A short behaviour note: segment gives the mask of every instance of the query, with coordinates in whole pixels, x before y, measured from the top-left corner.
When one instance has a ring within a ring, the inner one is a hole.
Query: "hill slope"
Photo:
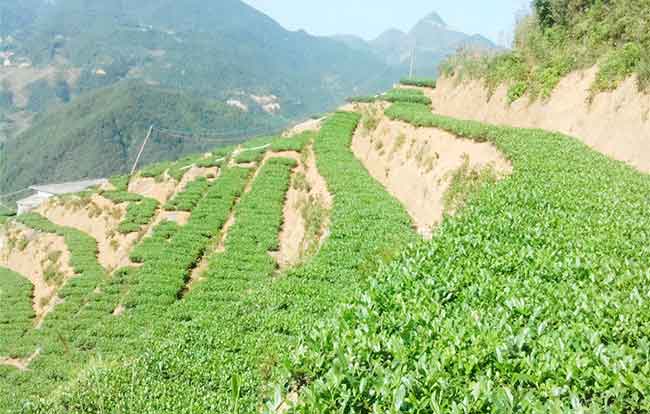
[[[552,132],[496,126],[433,115],[428,105],[404,102],[423,92],[408,89],[372,104],[403,129],[388,136],[374,118],[372,106],[356,105],[328,117],[317,136],[307,134],[292,139],[266,138],[245,143],[242,148],[149,167],[132,177],[115,177],[108,188],[51,201],[72,214],[87,213],[101,221],[107,213],[128,221],[141,220],[132,233],[136,239],[130,256],[135,265],[115,270],[101,265],[93,237],[45,218],[51,211],[18,217],[0,230],[11,230],[3,246],[26,257],[33,242],[44,235],[65,239],[66,249],[30,263],[55,282],[62,277],[47,264],[69,253],[75,275],[60,286],[41,329],[34,329],[29,286],[16,273],[0,268],[0,295],[9,292],[10,301],[0,301],[6,333],[0,342],[0,408],[8,411],[28,407],[30,413],[97,413],[108,407],[123,413],[344,412],[573,412],[643,412],[649,392],[646,333],[650,328],[650,247],[649,177],[593,151],[573,138]],[[446,216],[429,241],[418,241],[408,211],[380,185],[400,171],[377,170],[375,180],[350,147],[358,140],[369,140],[366,150],[428,171],[467,163],[467,154],[436,146],[445,140],[498,148],[512,163],[514,173],[498,183],[462,166],[453,172],[449,191],[461,201],[455,216]],[[332,196],[331,211],[311,203],[304,213],[325,238],[304,261],[287,270],[279,270],[275,255],[285,228],[290,189],[308,191],[312,183],[301,168],[312,157]],[[174,180],[175,194],[163,210],[133,192],[145,178],[155,187],[188,173],[200,164],[216,165],[219,172],[196,176],[183,187]],[[93,197],[115,206],[97,212]],[[372,131],[374,125],[378,133],[354,137],[355,132]],[[432,137],[418,136],[424,129],[436,132]],[[176,220],[158,221],[167,212]],[[187,216],[180,221],[180,204]]]
[[[150,125],[197,135],[205,134],[213,136],[212,141],[198,138],[189,139],[179,135],[155,133],[143,154],[142,163],[173,159],[192,152],[198,152],[219,145],[214,139],[227,139],[224,144],[238,142],[248,131],[267,132],[279,129],[284,123],[283,119],[261,112],[247,112],[218,102],[195,98],[183,93],[146,85],[132,80],[89,93],[37,119],[34,125],[18,137],[7,142],[4,147],[5,156],[1,166],[0,187],[8,190],[19,189],[29,185],[109,176],[116,173],[125,172],[133,162]],[[227,138],[222,138],[218,131],[228,132]]]

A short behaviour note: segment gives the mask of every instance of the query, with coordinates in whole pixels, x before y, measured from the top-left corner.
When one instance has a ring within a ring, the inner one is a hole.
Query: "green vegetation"
[[[462,165],[452,173],[449,187],[445,193],[443,198],[444,208],[445,212],[450,214],[459,211],[473,195],[477,194],[485,185],[495,183],[497,178],[496,174],[492,166],[488,165],[482,169],[476,169],[471,167],[469,161],[469,157],[465,154]]]
[[[32,285],[25,277],[0,266],[0,328],[3,334],[0,337],[0,356],[9,356],[8,349],[14,346],[17,339],[23,336],[32,326],[32,322],[35,316],[32,306]]]
[[[202,155],[196,155],[192,156],[189,156],[175,162],[169,167],[168,172],[169,176],[179,182],[180,182],[187,171],[195,165],[204,168],[208,168],[220,166],[224,163],[222,162],[215,161],[220,158],[213,155],[206,158]]]
[[[163,220],[154,228],[151,236],[143,239],[131,252],[129,256],[134,263],[142,263],[145,261],[155,257],[159,252],[163,250],[165,246],[174,235],[180,230],[180,226],[176,222]]]
[[[148,225],[155,214],[159,206],[159,202],[155,199],[142,197],[141,201],[129,203],[126,215],[118,227],[118,231],[121,233],[126,234],[140,231],[143,226]]]
[[[231,147],[227,147],[227,152],[223,153],[220,151],[213,152],[210,157],[202,158],[198,159],[195,163],[197,167],[201,168],[205,168],[220,167],[227,164],[228,156],[235,149]]]
[[[422,104],[427,105],[431,105],[431,99],[424,95],[424,94],[421,90],[413,89],[405,89],[399,88],[397,89],[393,89],[386,93],[380,96],[380,99],[395,103],[398,102],[405,102]]]
[[[290,151],[302,152],[306,145],[313,141],[316,137],[317,133],[308,131],[297,135],[290,138],[284,138],[280,137],[274,140],[271,144],[270,150],[275,152]]]
[[[412,86],[434,88],[436,87],[436,80],[432,79],[419,78],[407,79],[409,78],[405,78],[400,80],[401,85]]]
[[[0,217],[4,217],[3,218],[14,216],[16,212],[5,207],[1,205],[0,206]]]
[[[207,5],[200,0],[186,0],[182,5],[163,0],[153,0],[125,5],[121,2],[63,0],[44,4],[43,0],[4,1],[0,2],[0,35],[4,40],[2,50],[16,52],[15,59],[29,59],[35,68],[48,73],[15,93],[0,87],[0,119],[4,119],[4,109],[15,111],[16,95],[26,96],[28,110],[37,113],[31,126],[20,137],[10,136],[7,146],[8,161],[0,167],[0,191],[7,192],[35,184],[38,177],[48,176],[55,182],[107,176],[127,172],[150,125],[167,129],[168,134],[155,134],[144,155],[143,165],[205,151],[215,143],[208,138],[221,139],[227,145],[239,143],[252,133],[275,133],[293,120],[336,107],[353,88],[362,93],[373,94],[388,87],[402,72],[402,68],[385,62],[371,50],[356,51],[335,40],[286,30],[267,16],[238,0],[227,0]],[[278,113],[268,114],[259,99],[277,101]],[[183,134],[204,137],[186,139]],[[5,122],[0,122],[0,135],[4,129]]]
[[[172,211],[191,211],[205,194],[210,184],[205,177],[200,177],[188,183],[186,187],[164,206],[165,210]]]
[[[49,108],[61,103],[67,103],[70,99],[70,94],[69,87],[65,80],[59,80],[52,82],[45,79],[41,79],[29,84],[27,88],[27,93],[29,97],[26,109],[32,112],[37,113],[45,111]]]
[[[267,136],[263,137],[259,137],[249,141],[243,146],[238,154],[234,156],[234,162],[243,164],[261,161],[273,142],[279,139],[278,137]]]
[[[170,305],[177,301],[191,269],[212,239],[218,234],[236,198],[241,194],[250,173],[248,169],[234,168],[226,170],[194,210],[188,223],[171,236],[167,245],[150,245],[151,250],[141,250],[146,262],[138,269],[119,269],[109,278],[105,277],[96,259],[97,250],[93,239],[87,236],[83,239],[95,247],[92,252],[73,239],[79,232],[54,225],[40,216],[31,214],[19,217],[22,222],[36,229],[64,234],[75,264],[83,255],[88,271],[72,279],[58,294],[66,301],[57,306],[52,314],[48,315],[41,330],[33,330],[16,344],[12,355],[29,355],[39,347],[42,351],[30,371],[0,370],[0,412],[15,412],[26,398],[35,400],[49,395],[53,388],[76,378],[79,368],[90,362],[93,357],[115,355],[142,343],[143,328],[157,322]],[[126,314],[117,318],[113,313],[120,305]],[[98,268],[95,276],[90,273],[90,268]],[[70,412],[66,407],[62,412]]]
[[[70,263],[76,273],[80,274],[88,272],[94,273],[93,277],[97,277],[97,273],[104,273],[100,269],[96,258],[97,254],[97,248],[96,241],[91,237],[82,232],[72,228],[56,225],[37,213],[29,213],[16,217],[17,221],[29,227],[39,231],[56,234],[64,238],[71,255]],[[89,279],[91,276],[83,276]]]
[[[32,412],[55,413],[69,412],[92,413],[109,406],[121,412],[171,412],[180,413],[237,412],[253,412],[259,409],[266,384],[282,377],[284,362],[290,356],[307,326],[312,326],[338,304],[347,301],[367,285],[366,279],[383,263],[393,258],[402,247],[415,239],[408,216],[399,203],[371,178],[349,149],[352,134],[360,118],[356,114],[336,113],[323,127],[314,145],[318,166],[334,196],[329,237],[318,254],[302,266],[280,276],[274,276],[276,265],[267,252],[276,248],[284,201],[294,160],[270,159],[259,173],[250,192],[243,195],[235,213],[235,223],[227,234],[225,252],[212,255],[204,278],[178,300],[178,289],[186,271],[166,268],[185,269],[187,254],[176,253],[179,243],[192,239],[181,235],[187,226],[170,238],[166,249],[146,260],[135,279],[139,281],[126,305],[143,296],[147,301],[128,306],[127,315],[141,315],[153,327],[145,333],[135,320],[127,330],[126,339],[133,333],[138,340],[126,340],[121,351],[108,361],[95,364],[58,393],[37,402]],[[211,188],[211,192],[223,187],[228,169]],[[196,208],[191,219],[201,224],[205,217],[195,217]],[[179,268],[174,264],[176,260],[184,260]]]
[[[87,333],[89,320],[84,319],[83,315],[79,315],[79,310],[84,307],[90,307],[88,300],[99,286],[106,281],[106,274],[97,260],[97,244],[93,238],[75,229],[55,225],[40,215],[32,213],[19,216],[16,220],[25,225],[39,231],[56,234],[63,237],[70,253],[70,263],[76,275],[58,290],[57,296],[64,301],[57,305],[54,312],[47,317],[39,330],[31,329],[19,336],[14,337],[6,344],[9,355],[17,357],[27,357],[40,348],[42,358],[36,364],[41,378],[61,378],[61,367],[72,362],[74,355],[70,354],[71,343]],[[5,398],[0,398],[0,411],[11,412],[8,405],[17,403],[15,396],[22,392],[33,389],[26,378],[26,374],[13,370],[0,372],[0,394]],[[98,314],[92,314],[90,320],[93,324]]]
[[[120,176],[114,176],[109,179],[109,183],[113,185],[115,187],[115,191],[120,192],[120,195],[121,194],[128,191],[128,187],[130,180],[131,177],[127,175],[122,175]],[[119,196],[115,198],[119,198]]]
[[[104,191],[100,193],[102,197],[106,198],[112,201],[113,203],[118,204],[126,203],[139,202],[144,198],[138,194],[133,193],[123,190],[118,190],[116,191]]]
[[[199,135],[215,135],[212,131],[235,131],[223,139],[223,146],[242,141],[247,134],[246,129],[262,129],[275,130],[285,123],[281,118],[243,112],[220,102],[196,98],[184,93],[150,86],[135,81],[125,82],[89,93],[37,118],[31,128],[5,143],[3,162],[0,166],[0,189],[6,192],[32,185],[44,175],[54,182],[80,179],[84,177],[106,177],[127,172],[133,163],[149,128],[153,123],[157,127],[141,157],[141,165],[147,165],[163,160],[177,159],[188,154],[203,153],[218,145],[212,140],[202,139]],[[165,133],[162,129],[182,130],[195,138],[179,138]]]
[[[369,289],[350,305],[339,309],[338,316],[312,330],[294,354],[292,384],[303,386],[298,412],[437,412],[464,413],[507,412],[643,412],[648,410],[648,343],[645,332],[650,328],[650,301],[647,294],[650,263],[650,212],[647,208],[650,178],[591,150],[573,138],[543,131],[493,126],[432,115],[426,105],[396,104],[387,111],[387,116],[420,126],[441,128],[460,136],[495,144],[513,162],[514,174],[508,179],[483,187],[455,217],[447,218],[431,240],[411,247],[396,261],[380,271],[370,282]]]
[[[356,97],[351,97],[347,98],[347,102],[352,103],[372,103],[376,101],[377,101],[378,97],[376,96],[354,96]]]
[[[162,162],[150,164],[140,170],[140,176],[147,178],[158,178],[162,177],[165,172],[172,166],[173,162],[169,161],[167,162]]]
[[[519,21],[513,50],[496,56],[478,57],[471,53],[454,56],[441,65],[441,72],[447,76],[458,75],[462,78],[484,79],[491,92],[499,85],[506,82],[509,86],[508,97],[510,103],[527,94],[533,98],[548,98],[562,77],[577,69],[586,69],[596,64],[600,67],[596,80],[592,87],[593,93],[614,89],[626,78],[634,74],[638,75],[639,90],[647,90],[650,85],[650,36],[646,24],[650,19],[650,2],[646,0],[534,0],[534,15]]]

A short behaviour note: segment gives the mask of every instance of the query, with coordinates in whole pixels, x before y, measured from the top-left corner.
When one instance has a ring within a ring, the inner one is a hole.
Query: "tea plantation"
[[[166,176],[179,180],[190,165],[220,166],[218,177],[196,178],[164,204],[128,191],[130,176],[111,179],[114,188],[98,194],[127,209],[119,231],[144,235],[129,253],[133,266],[107,270],[99,264],[96,240],[80,231],[56,225],[37,213],[10,219],[25,227],[64,237],[76,275],[58,294],[64,302],[56,306],[38,330],[33,327],[30,284],[14,272],[0,268],[0,357],[25,358],[39,351],[26,371],[0,364],[0,412],[33,413],[527,413],[641,413],[650,409],[650,177],[595,152],[570,137],[545,131],[499,127],[433,115],[427,105],[431,101],[418,91],[397,89],[374,99],[392,102],[386,116],[419,127],[441,128],[455,135],[495,145],[512,163],[514,174],[471,195],[463,209],[443,221],[430,241],[420,240],[404,207],[373,179],[349,148],[361,116],[353,111],[330,114],[318,133],[306,133],[291,139],[266,137],[245,143],[242,148],[147,167],[139,174],[159,180]],[[270,253],[278,250],[286,200],[297,165],[308,156],[307,148],[315,154],[317,167],[332,197],[327,238],[315,255],[282,272]],[[163,211],[189,213],[187,224],[152,219]],[[413,85],[435,86],[418,79]]]

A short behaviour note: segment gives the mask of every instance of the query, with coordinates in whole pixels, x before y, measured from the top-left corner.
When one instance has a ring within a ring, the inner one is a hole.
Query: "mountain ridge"
[[[409,65],[412,51],[416,49],[415,64],[415,71],[420,76],[437,77],[437,66],[460,49],[477,49],[483,51],[489,51],[499,49],[497,45],[485,36],[478,34],[467,34],[450,27],[436,11],[432,11],[416,22],[407,32],[396,28],[388,28],[373,39],[366,41],[358,36],[348,35],[338,35],[331,37],[357,50],[371,50],[387,64],[400,67],[405,71]]]

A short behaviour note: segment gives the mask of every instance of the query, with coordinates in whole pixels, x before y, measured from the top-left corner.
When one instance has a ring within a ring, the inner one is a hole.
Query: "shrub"
[[[613,50],[604,59],[599,68],[596,80],[592,88],[596,91],[612,90],[616,88],[620,82],[628,77],[638,69],[642,58],[643,51],[639,45],[632,43],[628,43],[621,48]]]
[[[400,82],[402,85],[411,86],[434,88],[436,87],[436,81],[433,79],[416,78],[414,79],[401,79]]]
[[[351,97],[347,98],[347,102],[352,103],[372,103],[376,101],[378,97],[372,96],[357,96],[355,97]]]
[[[524,96],[527,90],[528,86],[525,82],[517,82],[509,87],[507,97],[508,95],[508,103],[512,103]]]
[[[159,204],[157,200],[143,197],[141,201],[132,203],[127,207],[127,212],[125,217],[118,227],[118,232],[125,234],[136,232],[140,230],[144,226],[150,223],[158,208]]]

